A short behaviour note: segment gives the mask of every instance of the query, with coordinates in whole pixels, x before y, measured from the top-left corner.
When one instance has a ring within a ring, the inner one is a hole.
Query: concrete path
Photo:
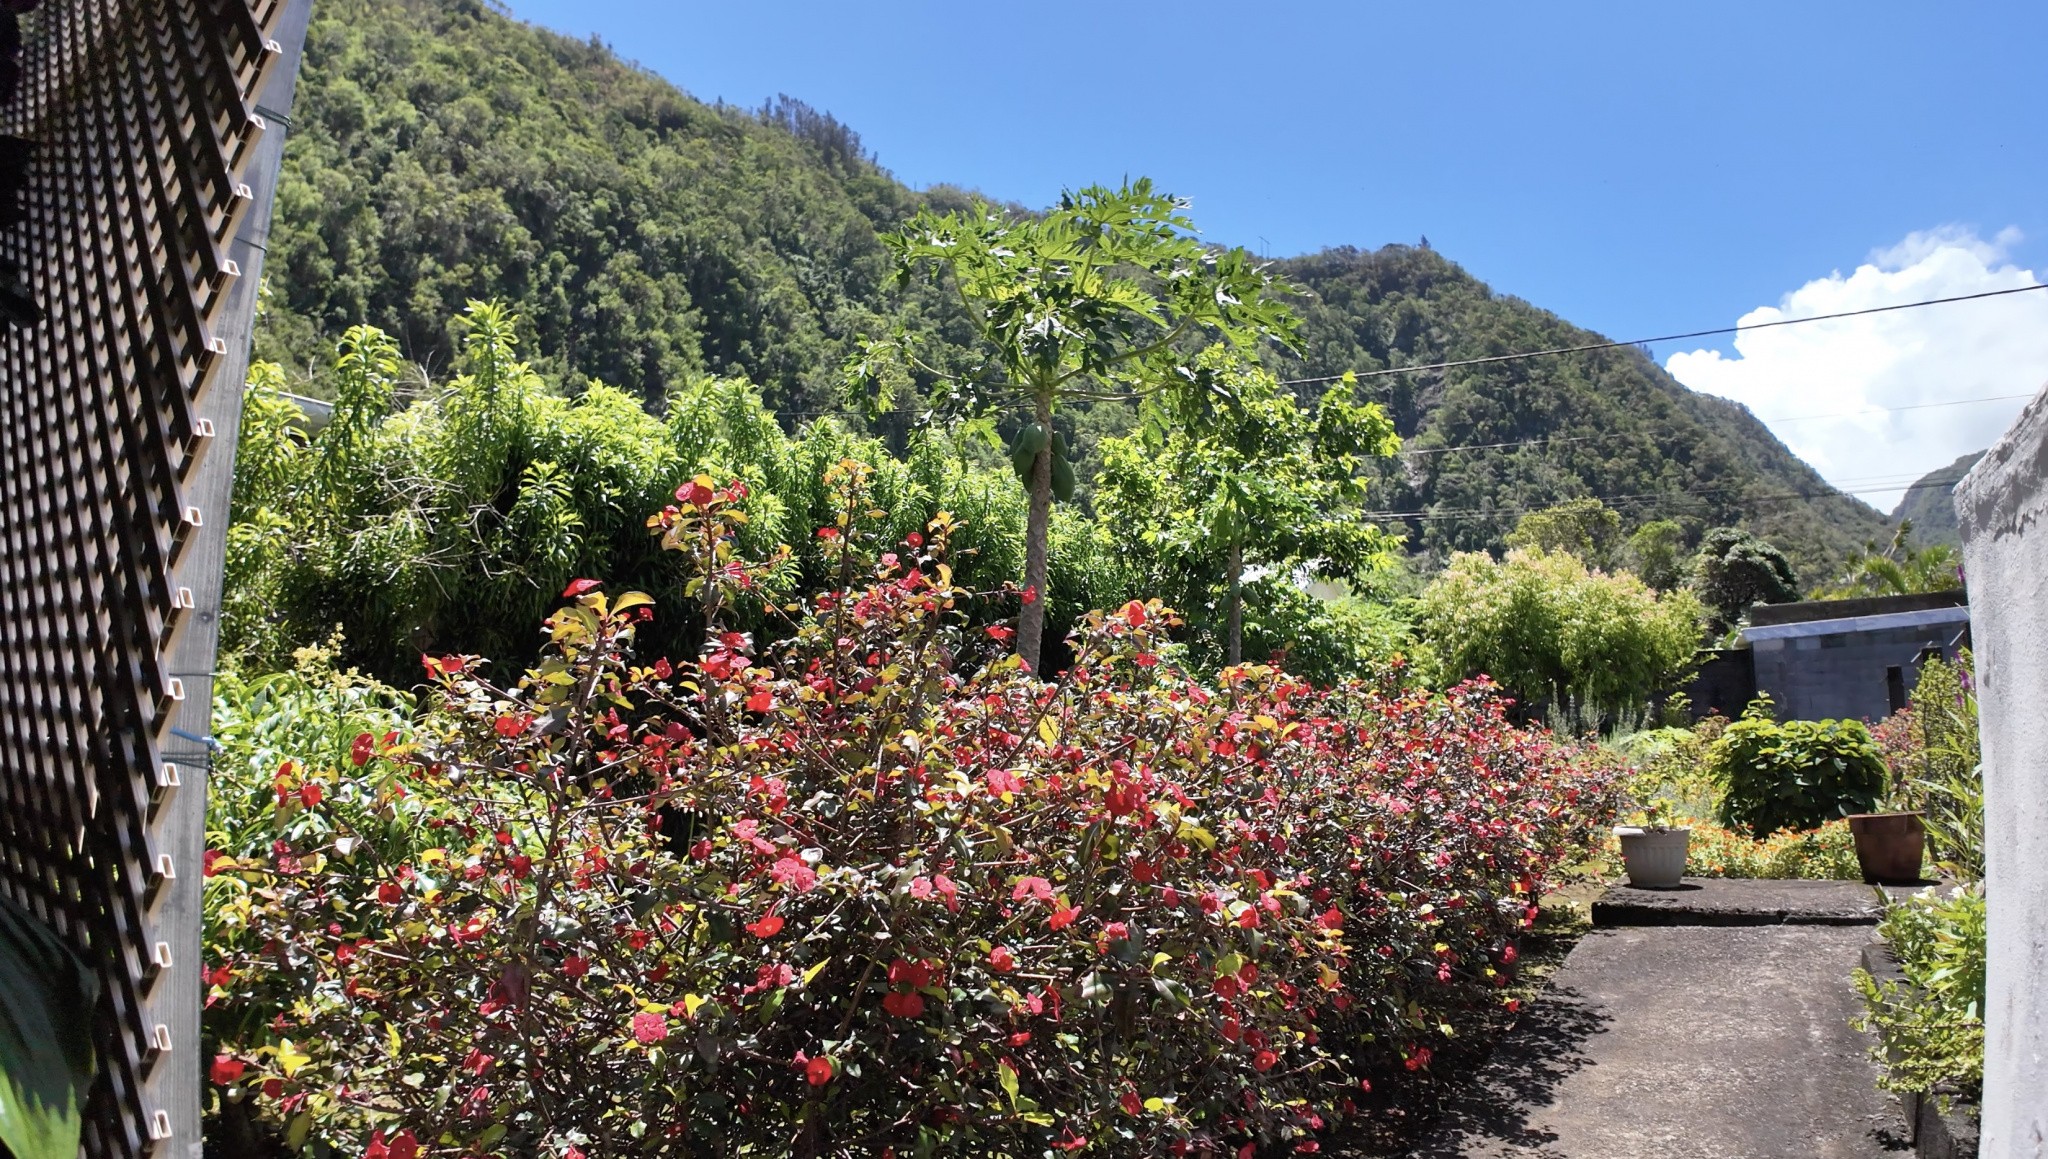
[[[1428,1143],[1413,1153],[1422,1159],[1855,1159],[1910,1151],[1897,1099],[1877,1091],[1864,1037],[1848,1026],[1860,1003],[1848,980],[1873,932],[1868,924],[1852,923],[1844,909],[1870,897],[1867,887],[1847,885],[1815,890],[1800,882],[1798,904],[1787,904],[1786,883],[1695,883],[1694,895],[1711,903],[1711,924],[1675,925],[1671,905],[1658,907],[1657,925],[1597,928],[1580,941],[1523,1024],[1508,1038]],[[1735,917],[1745,884],[1751,884],[1759,916],[1746,924]],[[1604,917],[1627,912],[1610,905]]]

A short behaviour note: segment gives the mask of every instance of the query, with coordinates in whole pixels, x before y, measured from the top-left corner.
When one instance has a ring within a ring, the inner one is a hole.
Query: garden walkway
[[[1874,938],[1875,901],[1867,885],[1817,882],[1688,882],[1691,888],[1665,893],[1612,889],[1594,908],[1595,928],[1576,946],[1521,1026],[1506,1040],[1416,1159],[1855,1159],[1910,1151],[1897,1099],[1877,1091],[1864,1037],[1848,1026],[1861,1005],[1849,981],[1862,947]]]

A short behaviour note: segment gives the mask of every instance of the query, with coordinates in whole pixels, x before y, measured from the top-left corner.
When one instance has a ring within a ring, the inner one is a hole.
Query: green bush
[[[1879,1084],[1887,1090],[1922,1093],[1940,1091],[1976,1095],[1983,1079],[1984,1007],[1987,954],[1986,898],[1981,885],[1956,888],[1947,894],[1921,893],[1889,907],[1877,930],[1890,945],[1910,985],[1877,982],[1867,971],[1857,970],[1853,979],[1867,1006],[1859,1027],[1878,1033],[1872,1056],[1885,1070]]]
[[[1860,722],[1835,720],[1778,722],[1772,719],[1769,697],[1758,697],[1707,751],[1708,774],[1725,787],[1718,814],[1723,826],[1745,829],[1759,839],[1782,829],[1808,830],[1834,819],[1874,809],[1886,786],[1886,770],[1870,731]]]
[[[1479,553],[1459,554],[1420,597],[1418,626],[1432,678],[1446,686],[1482,672],[1530,704],[1569,697],[1601,710],[1637,709],[1677,679],[1690,665],[1698,644],[1701,606],[1689,592],[1671,592],[1660,597],[1631,574],[1601,574],[1572,555],[1533,548],[1511,551],[1502,562]]]

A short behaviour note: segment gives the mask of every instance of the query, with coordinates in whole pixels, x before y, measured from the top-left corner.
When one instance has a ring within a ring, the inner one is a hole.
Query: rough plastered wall
[[[1981,1152],[1983,1159],[2043,1159],[2048,1156],[2048,390],[2042,392],[1955,491],[1971,601],[1985,766],[1989,932],[1986,1065]]]

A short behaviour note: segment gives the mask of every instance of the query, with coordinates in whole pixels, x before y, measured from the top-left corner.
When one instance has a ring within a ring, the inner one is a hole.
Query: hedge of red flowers
[[[386,818],[410,818],[412,842],[276,849],[272,860],[220,869],[249,883],[239,935],[209,964],[212,1002],[278,1007],[245,1041],[221,1042],[213,1074],[223,1099],[255,1101],[294,1131],[355,1155],[1231,1155],[1319,1149],[1318,1134],[1360,1111],[1361,1093],[1431,1065],[1432,1050],[1497,1007],[1546,876],[1585,849],[1616,803],[1611,774],[1544,736],[1511,728],[1492,691],[1315,690],[1267,667],[1237,667],[1209,686],[1160,661],[1175,618],[1155,603],[1092,616],[1076,633],[1074,665],[1052,683],[1025,673],[995,638],[967,630],[947,563],[948,518],[897,545],[866,544],[859,468],[835,473],[847,505],[831,535],[843,582],[788,612],[793,635],[771,649],[717,628],[716,611],[748,596],[751,567],[722,548],[742,514],[737,492],[700,480],[654,521],[669,545],[689,550],[713,631],[693,664],[634,657],[631,642],[649,601],[579,581],[549,625],[551,653],[515,684],[493,683],[471,657],[432,660],[440,703],[411,744],[368,743]]]

